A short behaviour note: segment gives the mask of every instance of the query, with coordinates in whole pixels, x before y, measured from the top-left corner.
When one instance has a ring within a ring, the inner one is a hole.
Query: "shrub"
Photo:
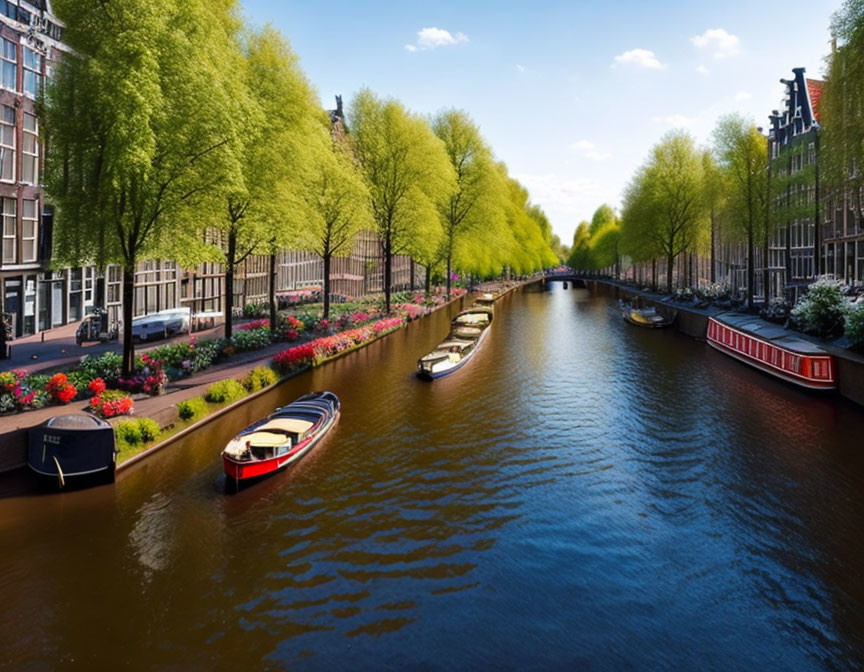
[[[845,335],[851,348],[859,350],[864,350],[864,304],[859,304],[849,310],[845,318]]]
[[[137,420],[130,420],[118,424],[115,428],[115,435],[117,443],[123,443],[129,446],[135,446],[142,442],[141,434]]]
[[[219,381],[210,385],[205,395],[205,399],[212,403],[230,403],[238,400],[246,395],[246,391],[242,384],[238,381],[233,379],[229,379]]]
[[[115,428],[115,434],[116,446],[121,452],[130,448],[141,447],[158,439],[161,434],[161,429],[159,425],[155,420],[148,418],[138,418],[140,419],[126,421],[119,423]]]
[[[158,422],[150,418],[141,418],[137,420],[139,426],[139,430],[141,438],[144,443],[148,443],[157,440],[161,434],[161,428]]]
[[[832,335],[839,332],[843,326],[845,314],[849,311],[849,303],[843,296],[837,283],[827,278],[820,278],[810,285],[807,292],[798,302],[791,312],[793,316],[804,330],[822,336]]]
[[[269,346],[271,342],[269,328],[259,328],[252,330],[241,330],[234,333],[231,338],[231,345],[238,351],[244,351],[260,349]]]
[[[122,355],[114,352],[107,352],[97,358],[89,355],[83,358],[81,362],[71,373],[75,375],[73,380],[81,382],[81,387],[85,386],[92,380],[98,378],[111,382],[115,381],[119,378],[122,368]]]
[[[242,382],[243,387],[250,392],[255,392],[276,383],[278,379],[277,374],[270,367],[264,366],[259,366],[249,372]]]
[[[177,406],[179,417],[183,420],[196,420],[205,416],[209,413],[209,408],[204,398],[200,397],[194,397],[178,403]]]

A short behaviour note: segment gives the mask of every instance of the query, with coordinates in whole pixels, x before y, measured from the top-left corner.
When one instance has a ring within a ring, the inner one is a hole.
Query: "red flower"
[[[67,403],[74,399],[77,395],[77,389],[72,383],[67,383],[64,387],[57,392],[56,397],[61,403]]]
[[[97,397],[106,390],[106,385],[102,378],[96,378],[89,383],[89,388],[92,394]]]

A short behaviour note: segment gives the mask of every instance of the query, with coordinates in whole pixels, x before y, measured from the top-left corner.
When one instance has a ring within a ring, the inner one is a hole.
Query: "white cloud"
[[[415,52],[419,50],[429,50],[444,46],[451,46],[470,41],[466,34],[459,32],[452,34],[446,30],[435,27],[425,27],[417,32],[417,40],[416,44],[406,44],[405,49],[410,52]]]
[[[720,28],[713,28],[705,31],[703,34],[694,36],[690,40],[693,45],[700,49],[711,51],[715,59],[720,59],[730,57],[739,53],[740,49],[740,39],[736,36],[729,33],[725,30]]]
[[[700,75],[707,76],[711,73],[710,72],[709,69],[705,66],[701,64],[696,67],[696,73],[697,71]]]
[[[752,95],[746,91],[738,91],[734,96],[734,102],[743,102],[751,99]]]
[[[637,48],[622,53],[615,57],[615,62],[626,65],[630,65],[641,68],[648,69],[663,69],[667,67],[658,60],[653,51]]]
[[[529,190],[532,201],[541,205],[548,210],[556,210],[563,213],[576,214],[593,211],[597,202],[603,202],[600,184],[594,180],[580,177],[572,178],[562,177],[553,173],[543,174],[518,174],[513,176]]]
[[[656,116],[652,118],[652,122],[656,124],[678,128],[689,128],[695,125],[698,120],[696,117],[692,117],[681,114],[670,114],[672,115],[660,116]]]
[[[523,65],[519,64],[518,64],[515,66],[517,71],[521,73],[526,71],[526,69]]]
[[[580,153],[585,158],[596,161],[604,161],[611,158],[612,154],[609,152],[599,150],[593,142],[586,140],[580,140],[570,144],[570,148]]]

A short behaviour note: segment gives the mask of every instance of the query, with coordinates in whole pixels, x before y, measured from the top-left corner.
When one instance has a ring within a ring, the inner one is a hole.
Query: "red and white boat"
[[[341,404],[335,394],[325,391],[306,395],[246,428],[230,441],[222,453],[225,475],[236,485],[265,477],[282,470],[309,452],[338,422]]]
[[[708,344],[716,349],[774,376],[809,389],[828,390],[836,388],[834,359],[828,352],[814,343],[792,336],[785,329],[753,317],[744,315],[724,314],[709,318],[707,337]]]

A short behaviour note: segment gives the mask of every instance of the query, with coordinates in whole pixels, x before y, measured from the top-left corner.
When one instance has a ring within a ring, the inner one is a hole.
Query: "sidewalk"
[[[109,351],[122,352],[122,345],[119,340],[106,343],[93,342],[78,346],[75,340],[75,334],[79,323],[73,323],[31,336],[14,340],[10,343],[12,355],[10,359],[0,360],[0,371],[5,371],[22,368],[27,369],[31,373],[51,368],[77,364],[85,355],[98,356]],[[190,334],[179,334],[170,338],[142,343],[136,342],[136,353],[145,352],[159,346],[188,339]],[[224,328],[224,323],[218,323],[214,326],[191,334],[200,339],[221,336]],[[249,320],[235,320],[235,327],[243,323]]]

